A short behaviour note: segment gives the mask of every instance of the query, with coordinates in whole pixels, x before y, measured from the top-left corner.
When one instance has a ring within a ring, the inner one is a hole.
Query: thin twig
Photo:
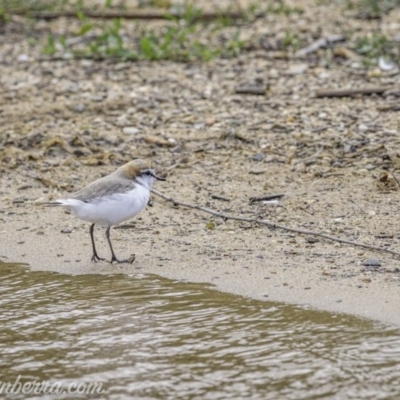
[[[226,221],[228,219],[260,224],[271,228],[284,230],[290,232],[324,238],[324,239],[354,246],[387,253],[400,257],[400,252],[377,246],[370,245],[354,241],[343,239],[318,232],[289,227],[284,225],[280,225],[267,220],[262,220],[255,218],[248,218],[231,215],[208,208],[203,206],[195,205],[177,200],[161,193],[156,190],[152,189],[152,193],[176,205],[199,210],[215,216],[220,217]]]
[[[301,57],[305,56],[329,45],[332,44],[339,42],[345,41],[345,37],[342,35],[331,35],[333,36],[323,37],[317,40],[308,46],[299,50],[296,52],[296,56]]]
[[[211,194],[210,197],[213,199],[219,200],[227,202],[230,202],[231,201],[229,197],[228,199],[227,197],[215,194]]]
[[[382,87],[358,88],[338,89],[328,89],[320,90],[315,92],[315,96],[318,98],[325,97],[349,97],[361,94],[363,95],[378,94],[382,94],[391,88],[386,86]]]
[[[154,20],[170,19],[171,17],[176,18],[183,18],[184,16],[182,12],[169,11],[149,10],[121,11],[115,10],[96,11],[88,10],[83,10],[84,17],[95,19],[131,19]],[[50,20],[60,18],[77,18],[77,12],[73,11],[62,11],[58,12],[46,11],[32,11],[28,9],[15,9],[13,10],[6,10],[6,13],[13,15],[19,15],[28,16],[35,19]],[[225,11],[223,12],[205,12],[194,17],[194,20],[199,21],[209,21],[224,17],[234,20],[244,18],[244,13],[240,11],[232,12]]]
[[[254,85],[249,84],[245,85],[240,85],[235,88],[235,93],[238,94],[242,94],[261,95],[265,95],[266,93],[267,87],[264,85]]]

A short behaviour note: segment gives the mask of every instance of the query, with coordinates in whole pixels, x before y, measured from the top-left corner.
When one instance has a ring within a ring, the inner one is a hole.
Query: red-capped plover
[[[114,260],[118,263],[133,261],[133,259],[119,260],[116,256],[113,249],[110,238],[110,230],[112,226],[134,217],[142,211],[148,203],[150,198],[150,191],[152,186],[156,180],[165,181],[166,179],[156,175],[154,171],[147,162],[137,159],[122,166],[113,173],[95,181],[66,198],[49,203],[50,206],[59,206],[64,207],[72,211],[78,218],[92,223],[90,227],[90,235],[92,244],[93,254],[91,260],[95,262],[105,259],[99,257],[96,250],[93,233],[95,223],[106,227],[106,236],[111,252],[111,264]]]

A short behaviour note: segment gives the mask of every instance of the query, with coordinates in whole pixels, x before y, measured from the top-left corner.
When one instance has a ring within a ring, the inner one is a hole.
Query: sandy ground
[[[151,273],[178,280],[211,283],[218,289],[263,300],[273,300],[306,305],[320,309],[349,313],[393,323],[400,324],[398,309],[399,285],[398,261],[389,256],[366,250],[319,241],[310,244],[301,236],[228,221],[224,223],[216,220],[216,229],[210,231],[205,225],[214,219],[197,211],[173,207],[159,198],[155,198],[153,207],[148,207],[139,219],[112,231],[115,250],[119,257],[127,257],[133,253],[137,256],[133,264],[111,265],[105,262],[95,264],[90,261],[91,251],[88,225],[59,209],[48,208],[29,202],[11,205],[2,208],[2,221],[0,253],[3,261],[27,262],[33,269],[47,270],[70,274]],[[164,192],[179,197],[180,175],[157,186]],[[104,229],[100,227],[95,231],[100,256],[110,257],[104,234]],[[370,258],[378,259],[382,267],[364,267],[361,262]],[[347,209],[341,206],[342,214],[353,214],[355,209],[353,205]],[[32,196],[40,196],[41,190],[31,188],[28,193]],[[317,188],[305,195],[307,199],[320,192]],[[357,198],[358,207],[365,207],[362,198]],[[337,217],[333,213],[333,219],[347,220],[353,218]],[[299,224],[299,219],[294,216],[292,225]],[[368,185],[368,179],[364,179],[359,186]],[[292,193],[294,200],[301,194]],[[371,204],[379,204],[379,199],[375,199]],[[8,185],[2,179],[3,188]],[[215,200],[213,207],[218,208]]]
[[[126,62],[51,59],[44,57],[31,45],[19,23],[10,22],[1,38],[0,91],[0,261],[28,263],[32,268],[71,274],[94,273],[154,273],[173,279],[211,283],[218,289],[260,299],[310,305],[315,308],[348,313],[399,324],[400,261],[391,255],[246,223],[227,221],[194,210],[175,207],[159,198],[137,219],[112,232],[116,254],[121,257],[136,253],[134,264],[116,265],[90,262],[91,251],[88,225],[59,209],[44,208],[39,203],[65,196],[133,158],[150,159],[157,170],[168,177],[168,182],[157,184],[157,189],[180,200],[247,217],[259,216],[283,225],[312,230],[400,251],[400,235],[397,222],[400,198],[395,177],[400,164],[397,152],[399,143],[398,114],[390,108],[397,103],[396,93],[380,96],[334,99],[316,99],[314,90],[330,87],[398,86],[398,70],[387,72],[364,66],[360,60],[335,55],[335,49],[329,48],[302,59],[283,54],[277,46],[286,26],[298,31],[308,44],[322,35],[342,33],[349,24],[356,31],[374,29],[376,22],[347,18],[331,4],[318,5],[313,0],[302,16],[278,15],[246,25],[242,29],[253,44],[239,58],[214,60],[208,63]],[[243,82],[266,85],[266,96],[235,95],[235,87]],[[251,197],[274,193],[286,194],[280,206],[262,203],[248,204]],[[95,231],[100,255],[109,255],[103,231],[99,228]],[[397,13],[392,12],[381,24],[393,30]],[[228,197],[229,202],[213,199],[212,194]],[[327,14],[331,18],[316,29],[315,21],[323,21]],[[55,28],[42,22],[38,31]]]

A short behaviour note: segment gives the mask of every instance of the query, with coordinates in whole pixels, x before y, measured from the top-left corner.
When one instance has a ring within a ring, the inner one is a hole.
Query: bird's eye
[[[145,175],[150,176],[153,174],[149,171],[145,171],[144,174]]]

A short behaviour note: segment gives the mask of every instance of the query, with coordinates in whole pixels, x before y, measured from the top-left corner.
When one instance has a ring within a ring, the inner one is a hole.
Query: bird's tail
[[[72,209],[76,207],[81,206],[84,202],[80,201],[82,200],[72,199],[61,199],[51,202],[49,202],[41,203],[47,207],[66,207]]]

